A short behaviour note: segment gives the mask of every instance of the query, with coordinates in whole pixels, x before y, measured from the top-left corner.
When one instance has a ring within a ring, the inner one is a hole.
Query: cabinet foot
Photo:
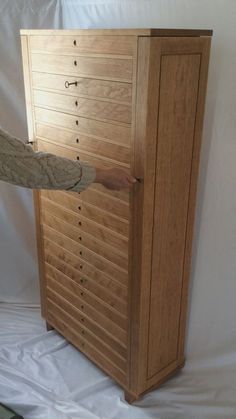
[[[141,397],[142,396],[138,396],[131,393],[127,391],[125,391],[124,394],[125,399],[127,403],[131,404],[135,401],[139,400]]]
[[[46,330],[49,331],[54,329],[46,320]]]

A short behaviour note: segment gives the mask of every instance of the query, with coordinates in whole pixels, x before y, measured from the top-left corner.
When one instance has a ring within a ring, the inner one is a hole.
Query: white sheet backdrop
[[[212,370],[221,381],[222,375],[229,378],[231,389],[236,388],[236,196],[236,53],[235,49],[236,35],[236,0],[101,0],[34,1],[26,0],[0,0],[0,122],[5,128],[23,138],[27,137],[19,32],[19,28],[96,28],[127,27],[212,28],[214,32],[210,65],[209,80],[201,164],[192,269],[190,310],[187,346],[188,369],[202,371],[205,367],[209,377]],[[34,224],[31,192],[23,189],[0,183],[0,299],[6,301],[35,303],[39,301],[38,294]],[[226,413],[212,416],[212,418],[236,418],[236,406],[231,397],[227,398],[226,394],[221,388],[222,402],[230,409]],[[235,373],[235,377],[227,375],[230,371]],[[219,392],[212,396],[219,400]],[[196,418],[204,417],[199,414]]]

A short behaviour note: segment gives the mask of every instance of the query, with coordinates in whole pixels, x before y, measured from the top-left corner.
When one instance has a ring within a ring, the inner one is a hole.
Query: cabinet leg
[[[47,331],[53,330],[54,329],[46,320],[46,327]]]
[[[128,392],[129,391],[125,391],[124,393],[125,399],[127,403],[131,404],[135,401],[139,400],[140,398],[140,396],[138,396]]]

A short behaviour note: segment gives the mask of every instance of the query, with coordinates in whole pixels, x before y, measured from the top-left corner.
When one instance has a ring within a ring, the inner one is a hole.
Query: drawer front
[[[79,229],[74,227],[74,226],[65,222],[49,213],[45,211],[44,214],[44,219],[45,227],[48,226],[52,228],[58,232],[80,244],[82,247],[90,250],[108,261],[109,261],[123,269],[127,271],[128,269],[128,258],[125,254],[120,252],[109,245],[106,245],[104,242],[90,234]]]
[[[78,194],[74,192],[67,192],[67,195],[71,195],[75,199],[81,199],[83,202],[88,203],[104,210],[124,219],[129,220],[130,216],[129,211],[129,203],[123,202],[119,199],[115,198],[93,188],[91,185],[88,189],[83,191],[82,193]]]
[[[130,164],[130,148],[109,142],[106,140],[94,138],[83,134],[79,134],[75,131],[71,132],[38,123],[36,123],[36,136],[54,143],[57,145],[67,146],[75,148],[79,151],[83,151],[91,153],[102,158],[103,157],[111,159],[128,165]]]
[[[120,328],[122,337],[122,332],[123,330],[123,335],[126,339],[127,333],[127,318],[111,307],[86,289],[75,282],[58,270],[52,266],[47,263],[45,267],[45,273],[47,277],[47,286],[59,293],[59,295],[66,295],[64,292],[64,288],[74,295],[74,300],[79,309],[86,312],[86,307],[85,310],[83,306],[90,307],[90,311],[88,312],[88,316],[91,317],[89,313],[93,311],[99,315],[100,315],[100,322],[98,318],[98,324],[103,324],[101,318],[106,317],[108,318],[116,330]]]
[[[109,229],[100,224],[81,215],[72,212],[63,207],[58,205],[47,199],[43,198],[41,200],[41,204],[43,212],[47,212],[56,217],[67,223],[72,225],[73,228],[77,228],[82,231],[86,232],[92,235],[125,255],[128,251],[128,238]]]
[[[69,75],[81,77],[98,78],[100,79],[132,82],[132,71],[133,63],[132,59],[93,57],[74,56],[55,55],[43,54],[39,54],[31,53],[31,59],[32,71],[37,71],[47,73]]]
[[[122,167],[108,162],[100,159],[96,159],[87,154],[79,152],[77,153],[64,147],[56,146],[52,144],[45,141],[37,140],[37,146],[38,150],[45,152],[51,153],[56,155],[68,158],[74,160],[80,160],[88,163],[95,167],[105,169],[109,169],[115,167],[120,168]],[[91,188],[96,189],[104,193],[120,199],[122,201],[129,202],[129,191],[126,190],[114,191],[107,189],[99,184],[93,184]],[[81,196],[85,192],[81,192]],[[128,173],[130,171],[127,169]],[[125,167],[121,168],[125,169]]]
[[[45,51],[57,54],[67,54],[73,55],[86,53],[87,54],[114,54],[129,55],[133,55],[136,42],[136,38],[131,36],[95,36],[91,35],[87,36],[75,36],[73,37],[68,35],[60,36],[56,36],[30,36],[30,48],[32,52],[40,52],[44,53]]]
[[[127,288],[128,284],[127,275],[123,275],[118,271],[110,271],[100,270],[84,261],[83,262],[78,257],[78,256],[68,251],[57,243],[55,237],[55,233],[58,234],[54,229],[45,224],[43,226],[43,230],[45,241],[44,248],[47,262],[52,265],[56,266],[52,260],[60,261],[60,270],[67,275],[67,271],[68,265],[74,272],[72,279],[78,278],[78,276],[82,274],[96,282],[100,285],[105,288],[111,293],[117,296],[117,298],[126,302],[127,302]]]
[[[109,331],[105,329],[101,326],[95,321],[91,319],[76,307],[66,300],[63,296],[52,290],[48,287],[47,292],[48,301],[47,306],[48,310],[51,311],[51,305],[55,304],[60,307],[64,310],[70,315],[79,323],[78,327],[80,328],[82,327],[94,333],[99,337],[110,347],[117,353],[121,355],[122,358],[127,359],[127,350],[126,345],[121,342],[114,337]]]
[[[55,303],[50,300],[48,302],[48,309],[49,311],[53,310],[54,315],[59,316],[59,318],[63,318],[69,326],[74,328],[79,335],[82,336],[83,340],[94,346],[97,350],[113,361],[114,361],[115,365],[124,371],[126,370],[126,360],[119,354],[113,350],[113,347],[109,346],[101,340],[101,338],[93,333],[90,329],[87,328],[79,322],[72,316],[68,312],[66,307],[57,306]]]
[[[47,239],[45,241],[45,259],[47,263],[58,271],[65,275],[71,279],[81,287],[82,291],[86,290],[100,300],[115,310],[119,313],[127,315],[127,301],[118,297],[115,294],[92,278],[83,274],[58,258],[54,254],[54,249],[53,242]]]
[[[56,328],[62,335],[82,352],[84,352],[86,355],[106,372],[110,375],[114,377],[118,382],[125,384],[126,382],[126,372],[122,369],[118,367],[115,363],[102,352],[97,349],[96,345],[94,346],[93,344],[83,337],[83,335],[78,333],[77,326],[74,322],[71,322],[71,318],[66,317],[59,313],[55,314],[54,308],[50,305],[48,309],[47,315],[47,319],[50,324]]]
[[[76,116],[50,110],[42,109],[44,108],[35,107],[35,117],[37,122],[45,123],[53,126],[57,126],[69,129],[75,131],[75,129],[78,134],[82,134],[95,137],[100,139],[104,138],[112,141],[118,144],[130,146],[131,138],[131,129],[128,125],[124,126],[93,120],[86,118]]]
[[[108,228],[128,238],[129,230],[129,224],[127,220],[124,220],[113,215],[113,213],[109,213],[102,210],[83,201],[83,199],[76,199],[71,195],[64,192],[59,191],[41,190],[41,196],[50,200],[50,203],[54,203],[72,211],[76,214],[87,218],[95,221],[103,226]],[[82,196],[82,194],[78,196]]]
[[[33,88],[47,90],[54,90],[69,95],[90,97],[96,99],[105,99],[110,102],[127,104],[131,105],[132,93],[132,85],[129,83],[124,83],[95,79],[83,78],[71,76],[70,77],[62,75],[37,72],[32,72],[32,80]],[[75,83],[65,87],[66,82]]]
[[[117,121],[115,122],[131,123],[131,107],[126,105],[111,103],[107,101],[98,100],[83,98],[76,96],[70,96],[62,94],[41,91],[39,90],[34,90],[33,95],[34,103],[36,106],[50,108],[60,111],[68,112],[72,114],[84,117],[95,119]]]
[[[78,243],[67,236],[59,233],[56,230],[58,223],[62,223],[61,220],[43,211],[42,215],[43,229],[45,239],[48,234],[48,226],[52,229],[55,237],[54,242],[64,250],[68,257],[68,251],[70,254],[70,259],[72,262],[74,268],[88,276],[91,276],[91,271],[90,267],[103,273],[112,279],[114,279],[127,287],[128,285],[128,274],[127,270],[104,258],[94,252],[88,250],[83,247],[79,247]],[[83,251],[81,256],[80,251]],[[73,258],[72,256],[76,256]]]

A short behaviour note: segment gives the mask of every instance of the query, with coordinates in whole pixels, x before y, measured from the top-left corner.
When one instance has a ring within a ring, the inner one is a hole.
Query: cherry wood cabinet
[[[99,168],[122,168],[140,179],[131,190],[111,191],[95,183],[82,193],[43,190],[34,192],[41,291],[42,314],[48,325],[54,328],[114,379],[124,388],[126,400],[131,402],[158,385],[184,365],[184,344],[196,194],[210,46],[212,32],[207,30],[184,30],[143,29],[139,30],[21,30],[21,37],[29,137],[34,144],[35,149],[87,162]]]

